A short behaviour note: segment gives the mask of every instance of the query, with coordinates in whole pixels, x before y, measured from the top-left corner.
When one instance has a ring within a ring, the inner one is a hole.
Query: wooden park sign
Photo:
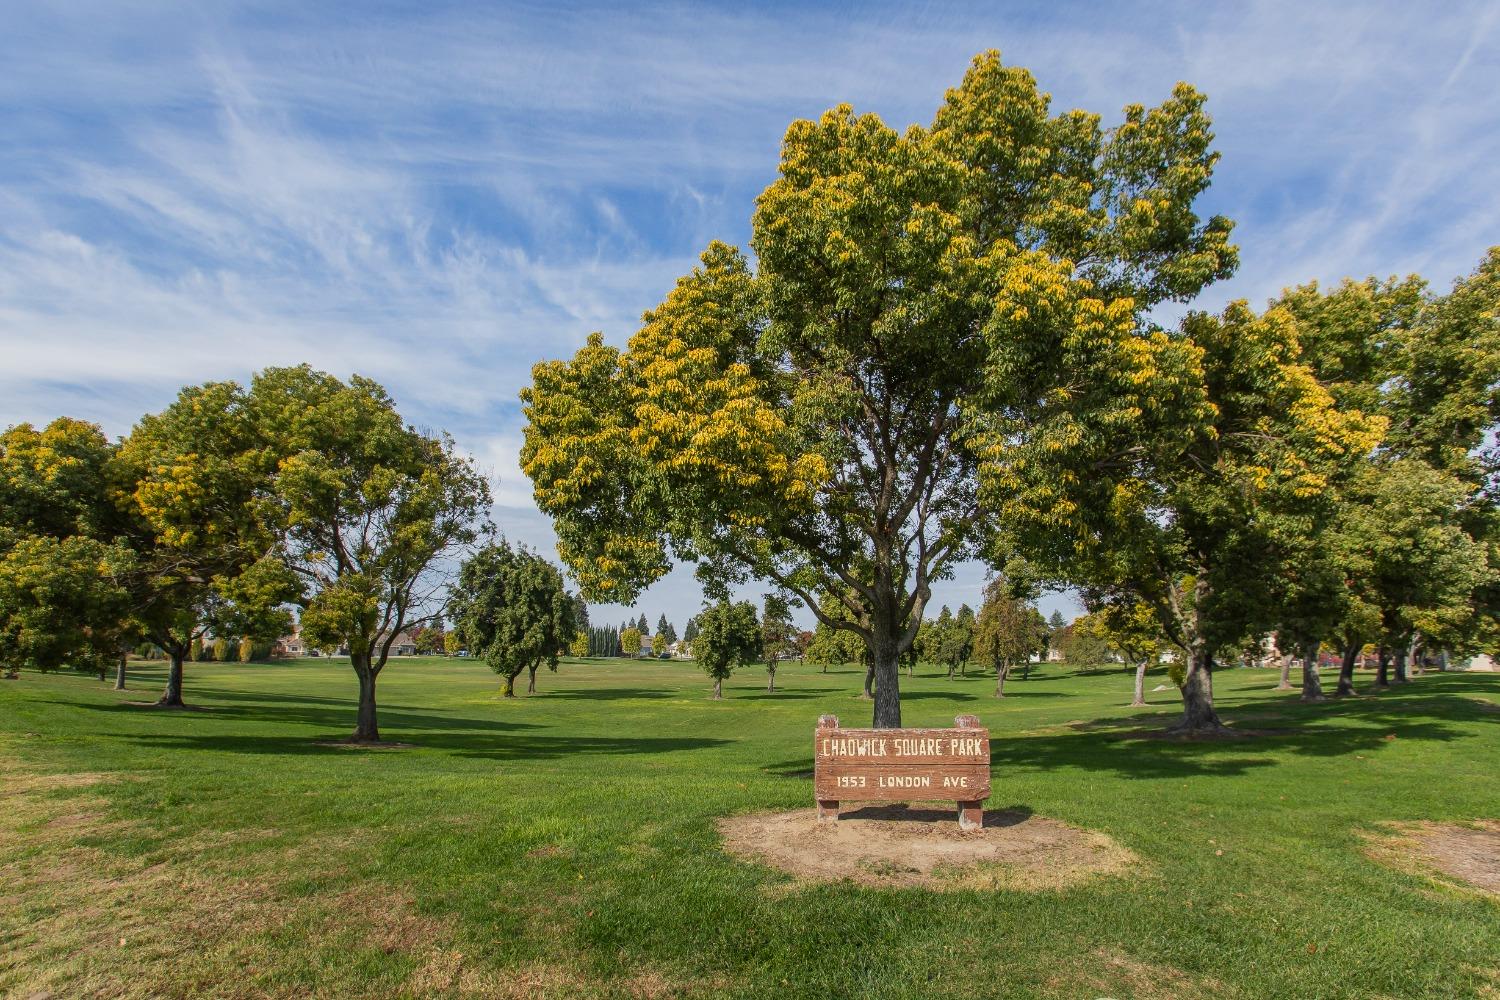
[[[977,716],[958,715],[953,729],[842,729],[836,716],[826,715],[819,718],[815,735],[814,762],[815,795],[820,820],[837,821],[841,803],[851,801],[957,801],[960,829],[979,829],[983,824],[983,801],[990,796],[990,754],[988,730],[980,726]]]

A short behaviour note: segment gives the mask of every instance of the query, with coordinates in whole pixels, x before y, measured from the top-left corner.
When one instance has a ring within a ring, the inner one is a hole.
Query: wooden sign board
[[[977,828],[982,825],[982,802],[991,794],[989,733],[974,716],[958,716],[953,729],[842,729],[835,716],[820,717],[814,739],[814,771],[815,793],[821,820],[837,820],[841,801],[958,801],[960,828]]]

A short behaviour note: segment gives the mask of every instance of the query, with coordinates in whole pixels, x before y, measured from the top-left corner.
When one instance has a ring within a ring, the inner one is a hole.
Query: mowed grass
[[[736,676],[718,703],[691,662],[571,661],[540,677],[537,695],[501,699],[497,678],[473,660],[393,660],[380,681],[382,735],[410,747],[369,751],[329,745],[352,730],[355,679],[345,661],[311,660],[270,665],[189,664],[186,695],[197,710],[170,713],[129,705],[156,697],[161,666],[134,663],[127,693],[80,675],[31,675],[0,685],[0,865],[0,992],[10,995],[263,996],[1343,997],[1466,997],[1500,992],[1500,910],[1495,900],[1365,854],[1382,822],[1500,817],[1500,675],[1427,675],[1398,690],[1312,707],[1274,690],[1273,671],[1224,671],[1215,684],[1227,720],[1271,734],[1238,741],[1186,743],[1141,737],[1177,714],[1175,691],[1156,692],[1148,709],[1130,710],[1128,674],[1076,674],[1051,664],[995,702],[989,676],[949,681],[931,667],[902,682],[906,724],[947,726],[958,712],[975,712],[992,731],[995,807],[1028,810],[1106,833],[1141,858],[1136,870],[1059,892],[882,890],[846,884],[809,885],[722,853],[714,819],[737,812],[811,807],[811,737],[817,715],[832,711],[848,725],[869,724],[858,671],[785,666],[771,695],[758,668]]]

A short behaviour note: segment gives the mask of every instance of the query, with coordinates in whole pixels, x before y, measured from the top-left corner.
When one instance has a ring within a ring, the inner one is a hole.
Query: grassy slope
[[[154,696],[161,671],[139,664],[123,696],[86,677],[32,675],[0,686],[0,753],[9,794],[0,798],[0,992],[263,995],[423,995],[449,991],[524,995],[1061,996],[1466,996],[1500,985],[1500,906],[1366,859],[1359,834],[1379,821],[1500,817],[1500,676],[1424,676],[1405,689],[1324,706],[1300,707],[1269,671],[1221,673],[1218,698],[1228,720],[1290,734],[1199,745],[1127,738],[1121,727],[1169,718],[1175,694],[1156,692],[1152,709],[1129,710],[1126,674],[1069,675],[1052,666],[996,703],[988,677],[950,682],[928,670],[902,684],[907,725],[950,725],[957,711],[976,712],[992,730],[996,805],[1025,808],[1108,833],[1143,858],[1140,872],[1061,893],[954,893],[790,886],[784,876],[721,854],[712,820],[729,812],[811,806],[810,733],[820,712],[865,725],[857,672],[783,667],[778,694],[765,694],[761,669],[735,678],[718,704],[691,663],[570,662],[539,678],[539,695],[501,700],[494,677],[473,661],[396,660],[380,681],[382,734],[414,748],[367,752],[317,745],[351,730],[355,681],[345,663],[313,660],[272,666],[190,665],[186,697],[202,710],[167,714],[124,704]],[[45,776],[106,771],[97,784]]]

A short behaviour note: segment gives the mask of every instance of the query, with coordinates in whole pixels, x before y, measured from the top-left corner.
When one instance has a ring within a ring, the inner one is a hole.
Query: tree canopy
[[[875,725],[901,724],[897,660],[912,642],[933,584],[959,560],[985,552],[993,523],[978,498],[981,474],[1033,438],[1065,438],[1085,411],[1118,421],[1155,393],[1148,352],[1136,334],[1142,316],[1158,302],[1186,299],[1236,266],[1227,219],[1200,219],[1193,208],[1216,163],[1203,96],[1183,83],[1157,108],[1129,105],[1115,128],[1080,110],[1054,114],[1029,72],[981,54],[928,126],[899,132],[844,105],[788,127],[778,178],[758,199],[751,240],[758,270],[736,249],[715,241],[621,351],[594,334],[572,360],[540,363],[523,395],[528,422],[522,459],[540,507],[553,518],[562,557],[590,598],[628,601],[679,558],[694,561],[713,592],[750,577],[773,581],[816,610],[818,593],[836,593],[846,613],[818,618],[863,640],[876,671]]]
[[[404,424],[390,396],[378,383],[357,375],[347,382],[305,366],[265,370],[253,380],[249,400],[255,423],[275,461],[260,510],[277,532],[281,556],[296,571],[308,595],[302,618],[303,633],[310,644],[346,647],[361,690],[354,741],[379,741],[375,682],[388,661],[391,646],[404,629],[433,622],[440,616],[447,579],[438,561],[475,541],[484,528],[491,498],[486,480],[456,451],[450,438],[425,434]]]

